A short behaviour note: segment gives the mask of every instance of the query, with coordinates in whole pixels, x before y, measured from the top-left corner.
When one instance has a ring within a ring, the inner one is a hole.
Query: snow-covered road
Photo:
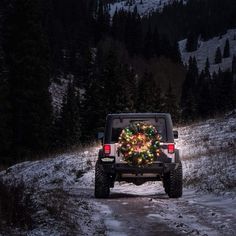
[[[116,183],[114,188],[111,191],[110,199],[95,199],[93,194],[94,190],[92,184],[84,183],[83,188],[77,187],[68,189],[69,196],[75,199],[82,199],[93,203],[96,208],[96,212],[95,217],[100,224],[100,228],[96,226],[98,231],[95,231],[95,234],[82,234],[86,235],[129,236],[137,235],[138,236],[171,236],[180,235],[225,236],[232,236],[236,235],[236,203],[235,198],[223,196],[217,196],[210,194],[197,193],[196,190],[184,189],[183,197],[178,199],[171,199],[165,194],[161,183],[149,182],[141,186],[136,186],[132,184],[124,183]],[[92,171],[87,174],[86,178],[92,178],[94,173]],[[92,223],[89,227],[93,227]]]
[[[167,195],[164,192],[161,184],[155,183],[147,183],[144,185],[139,187],[129,184],[117,184],[111,194],[110,199],[98,201],[104,205],[109,207],[110,213],[105,216],[105,222],[108,229],[108,235],[142,235],[152,236],[160,235],[164,236],[179,235],[206,235],[210,236],[223,235],[236,235],[236,227],[234,223],[236,222],[236,201],[231,198],[215,197],[211,195],[201,195],[193,191],[185,189],[183,198],[177,199],[169,199]]]
[[[164,192],[163,187],[161,182],[149,182],[139,186],[127,183],[116,183],[114,188],[111,191],[110,199],[95,199],[93,195],[93,170],[83,178],[90,181],[84,184],[83,189],[75,188],[70,190],[71,194],[80,198],[83,191],[84,197],[91,200],[98,208],[97,217],[104,223],[105,233],[100,235],[117,236],[122,236],[124,235],[131,236],[135,235],[140,236],[150,236],[197,235],[207,236],[236,235],[236,202],[234,197],[230,196],[217,196],[212,194],[198,193],[194,190],[184,189],[183,197],[178,199],[170,199]]]
[[[37,220],[32,230],[23,231],[13,231],[18,235],[77,235],[82,236],[86,235],[128,236],[151,236],[198,235],[207,236],[236,235],[236,203],[235,199],[232,195],[224,196],[219,196],[202,193],[198,193],[194,190],[184,189],[183,197],[178,199],[169,199],[165,193],[161,182],[149,182],[139,186],[127,183],[116,183],[114,188],[111,191],[110,199],[94,199],[94,169],[92,168],[81,176],[75,182],[72,178],[65,178],[66,174],[61,175],[65,183],[61,182],[57,173],[46,176],[42,174],[41,183],[44,183],[37,191],[33,197],[38,209],[34,216]],[[35,168],[28,163],[28,169],[25,165],[23,170],[32,169],[37,176],[36,167],[43,166],[47,163],[49,168],[49,163],[44,161],[35,164]],[[0,232],[0,235],[12,235],[12,233]],[[54,170],[57,162],[54,160]],[[20,168],[15,168],[19,173]],[[47,183],[42,180],[48,179]],[[48,170],[50,174],[50,168]]]

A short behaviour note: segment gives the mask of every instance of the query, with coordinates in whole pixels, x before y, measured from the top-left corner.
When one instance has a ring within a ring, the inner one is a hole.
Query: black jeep
[[[110,188],[114,186],[114,181],[122,181],[131,182],[137,185],[140,185],[148,181],[163,181],[163,185],[166,192],[170,198],[177,198],[182,196],[182,166],[179,154],[179,150],[175,148],[174,138],[178,138],[178,132],[173,130],[172,122],[170,114],[164,113],[126,113],[122,114],[109,114],[106,119],[105,133],[99,136],[102,138],[103,148],[99,150],[99,153],[95,168],[95,198],[107,198],[110,192]],[[126,162],[119,151],[118,139],[123,129],[129,126],[133,122],[146,122],[156,128],[161,137],[160,144],[160,154],[152,164],[145,166],[135,166],[131,165]]]

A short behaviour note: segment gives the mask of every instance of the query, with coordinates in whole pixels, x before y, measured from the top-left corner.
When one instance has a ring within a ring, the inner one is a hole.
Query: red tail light
[[[105,144],[103,147],[103,150],[105,155],[109,155],[111,152],[111,146],[109,144]]]
[[[168,153],[173,154],[175,151],[175,145],[173,144],[168,144]]]

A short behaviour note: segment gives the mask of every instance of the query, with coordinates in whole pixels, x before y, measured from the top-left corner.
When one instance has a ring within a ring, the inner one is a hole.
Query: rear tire
[[[98,198],[108,198],[110,193],[109,182],[109,177],[106,172],[104,172],[103,166],[97,162],[96,161],[95,170],[95,197]]]
[[[182,196],[183,181],[182,166],[181,161],[176,169],[172,170],[167,174],[164,175],[163,184],[166,192],[170,198],[178,198]]]
[[[170,173],[166,173],[165,175],[164,173],[163,182],[163,186],[166,194],[170,193],[169,192],[169,183]]]

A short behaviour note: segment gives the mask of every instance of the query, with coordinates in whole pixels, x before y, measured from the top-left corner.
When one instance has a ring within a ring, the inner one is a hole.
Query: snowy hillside
[[[209,59],[210,65],[210,73],[218,72],[219,68],[224,71],[231,68],[233,55],[236,55],[236,29],[229,29],[225,35],[217,36],[207,41],[203,41],[199,38],[198,45],[198,49],[193,52],[186,52],[186,45],[187,39],[184,39],[178,42],[183,64],[188,64],[189,58],[192,57],[196,57],[197,62],[200,73],[204,69],[207,58]],[[172,3],[175,0],[134,0],[133,3],[127,3],[127,1],[118,1],[114,3],[109,5],[110,16],[113,16],[116,10],[123,9],[126,11],[133,11],[136,6],[138,13],[142,16],[147,15],[152,12],[157,10],[161,10],[165,6]],[[227,39],[229,39],[230,49],[230,57],[226,58],[222,58],[222,63],[215,64],[215,56],[218,46],[221,50],[222,56],[224,49],[225,43]]]
[[[97,156],[98,148],[91,148],[84,151],[63,155],[59,155],[55,158],[31,162],[26,162],[10,167],[5,171],[0,173],[0,188],[2,180],[7,185],[17,189],[17,185],[24,191],[25,196],[21,200],[25,206],[27,212],[29,203],[33,215],[31,221],[34,222],[34,229],[11,229],[9,233],[4,231],[0,228],[0,236],[5,235],[72,235],[79,235],[76,233],[80,232],[80,235],[100,235],[96,233],[103,227],[103,223],[97,217],[96,212],[99,209],[92,203],[90,199],[84,200],[82,196],[89,194],[80,191],[80,197],[74,196],[69,196],[68,190],[76,188],[78,186],[86,188],[90,184],[91,178],[87,178],[87,171],[90,175],[93,175],[92,167]],[[24,203],[24,199],[27,199],[27,204]],[[88,226],[92,223],[93,227]],[[1,218],[0,225],[1,227]]]
[[[186,127],[179,128],[179,140],[177,141],[177,145],[180,149],[184,167],[184,177],[185,185],[193,187],[197,190],[214,192],[218,194],[225,194],[229,191],[236,191],[236,116],[236,111],[235,111],[220,119],[213,119]]]
[[[210,65],[210,71],[211,73],[216,72],[218,72],[219,68],[224,71],[228,69],[231,69],[233,55],[236,55],[236,29],[229,29],[225,35],[215,37],[209,40],[204,42],[204,41],[199,40],[198,44],[198,48],[196,51],[192,52],[186,52],[186,42],[187,40],[185,39],[179,42],[179,46],[182,58],[182,60],[184,64],[188,64],[189,58],[194,56],[197,60],[198,68],[200,72],[204,69],[207,58],[209,59]],[[218,47],[220,47],[223,56],[224,45],[225,47],[225,42],[228,38],[229,39],[230,49],[230,57],[228,58],[222,58],[222,63],[216,64],[215,63],[215,56],[217,48]]]
[[[110,15],[113,16],[116,10],[123,9],[126,11],[133,11],[136,6],[138,12],[141,16],[146,15],[154,11],[163,9],[163,7],[173,2],[175,0],[135,0],[133,1],[135,3],[131,4],[127,4],[127,1],[119,1],[113,4],[110,4]]]

